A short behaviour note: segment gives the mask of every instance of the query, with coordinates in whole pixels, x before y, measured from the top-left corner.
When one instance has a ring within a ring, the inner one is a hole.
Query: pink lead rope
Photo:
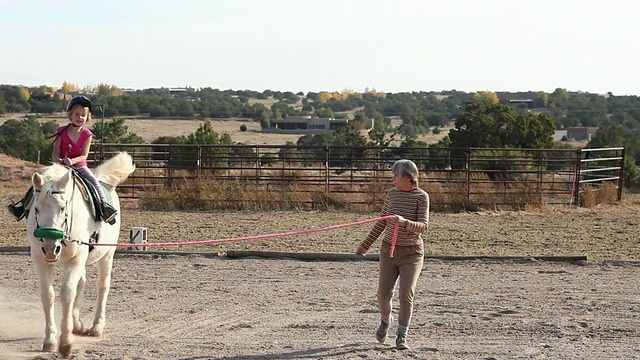
[[[399,223],[396,223],[392,240],[390,251],[390,257],[393,257],[396,244],[397,237],[399,229]]]

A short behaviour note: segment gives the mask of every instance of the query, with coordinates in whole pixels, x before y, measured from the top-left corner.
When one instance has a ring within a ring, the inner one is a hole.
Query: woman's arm
[[[423,199],[422,197],[420,201],[419,200],[417,212],[418,217],[417,221],[413,221],[405,219],[404,226],[408,231],[420,234],[424,232],[428,229],[429,217],[429,213],[430,203],[428,194],[425,191]]]
[[[356,251],[356,254],[362,255],[367,252],[374,242],[376,241],[387,225],[387,220],[378,220],[375,224],[364,241],[360,245]],[[380,214],[380,218],[388,215],[389,194],[387,193],[384,203],[383,208]]]

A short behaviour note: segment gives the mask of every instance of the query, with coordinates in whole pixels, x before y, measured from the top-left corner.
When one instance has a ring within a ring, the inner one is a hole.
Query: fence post
[[[471,148],[467,147],[466,152],[465,166],[466,174],[466,202],[470,204],[470,198],[471,188],[470,190],[471,184],[471,163],[470,165],[471,159]]]
[[[619,172],[618,187],[617,196],[617,200],[620,201],[622,196],[622,191],[624,184],[624,175],[625,155],[625,148],[622,148],[621,153],[620,168]]]
[[[573,192],[573,201],[574,205],[578,206],[579,196],[580,191],[579,187],[580,183],[581,171],[582,150],[578,149],[576,152],[577,157],[576,160],[574,170],[574,176],[572,184]]]
[[[168,186],[170,190],[173,186],[173,180],[172,182],[173,176],[173,164],[172,160],[173,146],[172,144],[169,144],[168,154],[167,159],[168,157],[167,161],[168,167],[167,165],[168,171]]]
[[[544,200],[544,184],[543,182],[544,178],[543,169],[544,167],[543,156],[546,160],[546,153],[543,149],[543,151],[540,151],[536,152],[538,156],[538,184],[539,200],[541,205],[543,204]]]
[[[329,146],[325,146],[325,194],[329,194],[329,189],[330,165],[329,161],[330,155],[330,150]]]
[[[256,165],[256,184],[258,184],[261,177],[261,169],[260,150],[260,146],[256,146],[256,155],[255,159]]]
[[[196,176],[199,181],[200,179],[201,171],[202,153],[202,149],[200,145],[198,145],[197,148],[197,155],[196,172]]]

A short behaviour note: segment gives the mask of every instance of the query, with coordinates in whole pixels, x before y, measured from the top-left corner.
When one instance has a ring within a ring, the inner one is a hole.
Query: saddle
[[[81,176],[81,175],[75,168],[71,168],[74,181],[78,186],[82,195],[84,200],[90,204],[91,211],[95,221],[99,221],[102,217],[102,209],[100,197],[95,187],[92,182]],[[105,200],[109,205],[113,205],[112,201],[111,192],[113,188],[111,185],[100,181],[100,185],[102,186],[105,196]]]
[[[86,179],[75,169],[71,167],[73,180],[76,185],[77,185],[84,200],[90,204],[91,214],[96,222],[102,220],[102,209],[100,197],[95,187],[92,182]],[[15,204],[23,203],[25,211],[23,216],[27,214],[31,206],[34,195],[34,188],[30,187],[22,200]],[[100,181],[100,185],[102,186],[105,197],[105,202],[112,206],[113,204],[111,194],[113,187],[109,184]]]

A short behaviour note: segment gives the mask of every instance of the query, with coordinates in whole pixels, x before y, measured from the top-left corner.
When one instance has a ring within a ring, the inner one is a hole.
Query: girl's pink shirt
[[[67,157],[70,158],[74,158],[82,155],[82,149],[84,144],[93,134],[88,128],[83,127],[77,142],[73,142],[73,141],[69,136],[67,130],[67,126],[62,126],[57,129],[57,132],[62,132],[59,139],[60,141],[60,157],[63,158]],[[77,167],[89,165],[86,160],[73,165]]]

